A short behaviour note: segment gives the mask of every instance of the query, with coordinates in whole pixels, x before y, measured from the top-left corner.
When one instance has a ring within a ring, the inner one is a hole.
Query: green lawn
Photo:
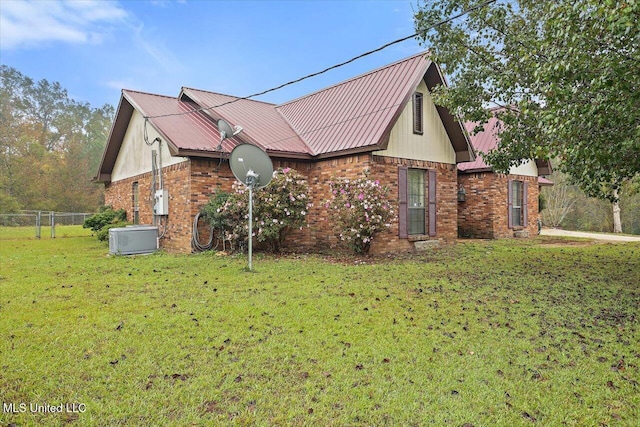
[[[468,241],[401,259],[306,256],[255,256],[253,272],[246,272],[246,257],[209,254],[178,256],[163,254],[134,257],[109,257],[107,246],[88,236],[37,240],[4,238],[0,242],[0,398],[3,402],[0,425],[156,426],[265,425],[393,425],[509,426],[528,425],[634,425],[640,417],[640,244],[591,244],[551,238],[499,241]],[[69,412],[45,413],[34,405],[69,405]]]
[[[3,244],[2,240],[20,239],[36,239],[36,226],[8,227],[4,227],[0,226],[0,245]],[[57,225],[54,229],[55,234],[55,238],[77,237],[84,236],[90,236],[92,232],[90,229],[84,229],[80,226]],[[42,226],[40,230],[40,239],[51,239],[51,226]]]

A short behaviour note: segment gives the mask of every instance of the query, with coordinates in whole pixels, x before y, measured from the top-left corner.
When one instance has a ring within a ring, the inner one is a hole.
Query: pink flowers
[[[304,227],[307,223],[307,213],[311,205],[308,199],[308,184],[304,177],[291,168],[285,168],[274,172],[273,178],[270,184],[254,193],[254,202],[253,211],[255,228],[253,232],[259,242],[266,242],[273,251],[278,251],[290,230]],[[234,191],[222,206],[217,206],[215,211],[219,218],[219,226],[223,226],[226,233],[234,236],[236,240],[243,241],[248,237],[247,221],[248,213],[248,199],[245,187],[234,183],[233,187]]]
[[[364,178],[352,180],[335,180],[330,183],[332,199],[325,202],[325,207],[329,210],[331,219],[338,237],[347,244],[355,253],[367,253],[372,241],[376,234],[389,228],[391,223],[395,218],[395,214],[388,199],[388,189],[380,185],[378,180],[374,181]]]

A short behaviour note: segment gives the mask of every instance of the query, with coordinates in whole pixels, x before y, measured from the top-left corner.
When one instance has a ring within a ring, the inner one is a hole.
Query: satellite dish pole
[[[270,157],[260,148],[251,144],[242,144],[235,147],[229,156],[230,166],[235,177],[246,186],[248,187],[249,193],[248,248],[248,269],[252,272],[252,245],[253,223],[253,190],[265,187],[270,183],[273,175],[273,167]]]
[[[246,176],[246,180],[249,191],[249,196],[248,207],[249,211],[248,228],[248,267],[249,271],[252,271],[252,249],[253,211],[253,189],[257,184],[259,182],[260,178],[259,174],[256,174],[253,170],[249,169]]]

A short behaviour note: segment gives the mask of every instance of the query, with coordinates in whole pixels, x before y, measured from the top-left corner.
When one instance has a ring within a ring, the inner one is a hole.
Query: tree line
[[[75,212],[95,212],[104,201],[103,186],[94,184],[91,180],[98,168],[109,133],[114,113],[114,107],[107,104],[98,108],[69,98],[68,92],[57,82],[52,83],[44,79],[36,81],[11,67],[0,65],[0,213],[8,213],[23,209],[30,209]]]

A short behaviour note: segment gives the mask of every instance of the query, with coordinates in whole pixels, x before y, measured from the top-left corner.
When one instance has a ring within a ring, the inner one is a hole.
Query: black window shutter
[[[436,170],[428,170],[428,195],[429,227],[429,236],[433,237],[437,235],[436,220]]]
[[[398,195],[399,207],[398,214],[399,236],[401,238],[408,238],[408,168],[405,166],[400,166],[398,170]]]
[[[512,197],[513,185],[513,181],[509,180],[508,183],[508,228],[511,229],[513,228],[513,202]]]
[[[423,133],[423,94],[419,92],[415,92],[413,96],[413,128],[414,133],[421,134]]]

